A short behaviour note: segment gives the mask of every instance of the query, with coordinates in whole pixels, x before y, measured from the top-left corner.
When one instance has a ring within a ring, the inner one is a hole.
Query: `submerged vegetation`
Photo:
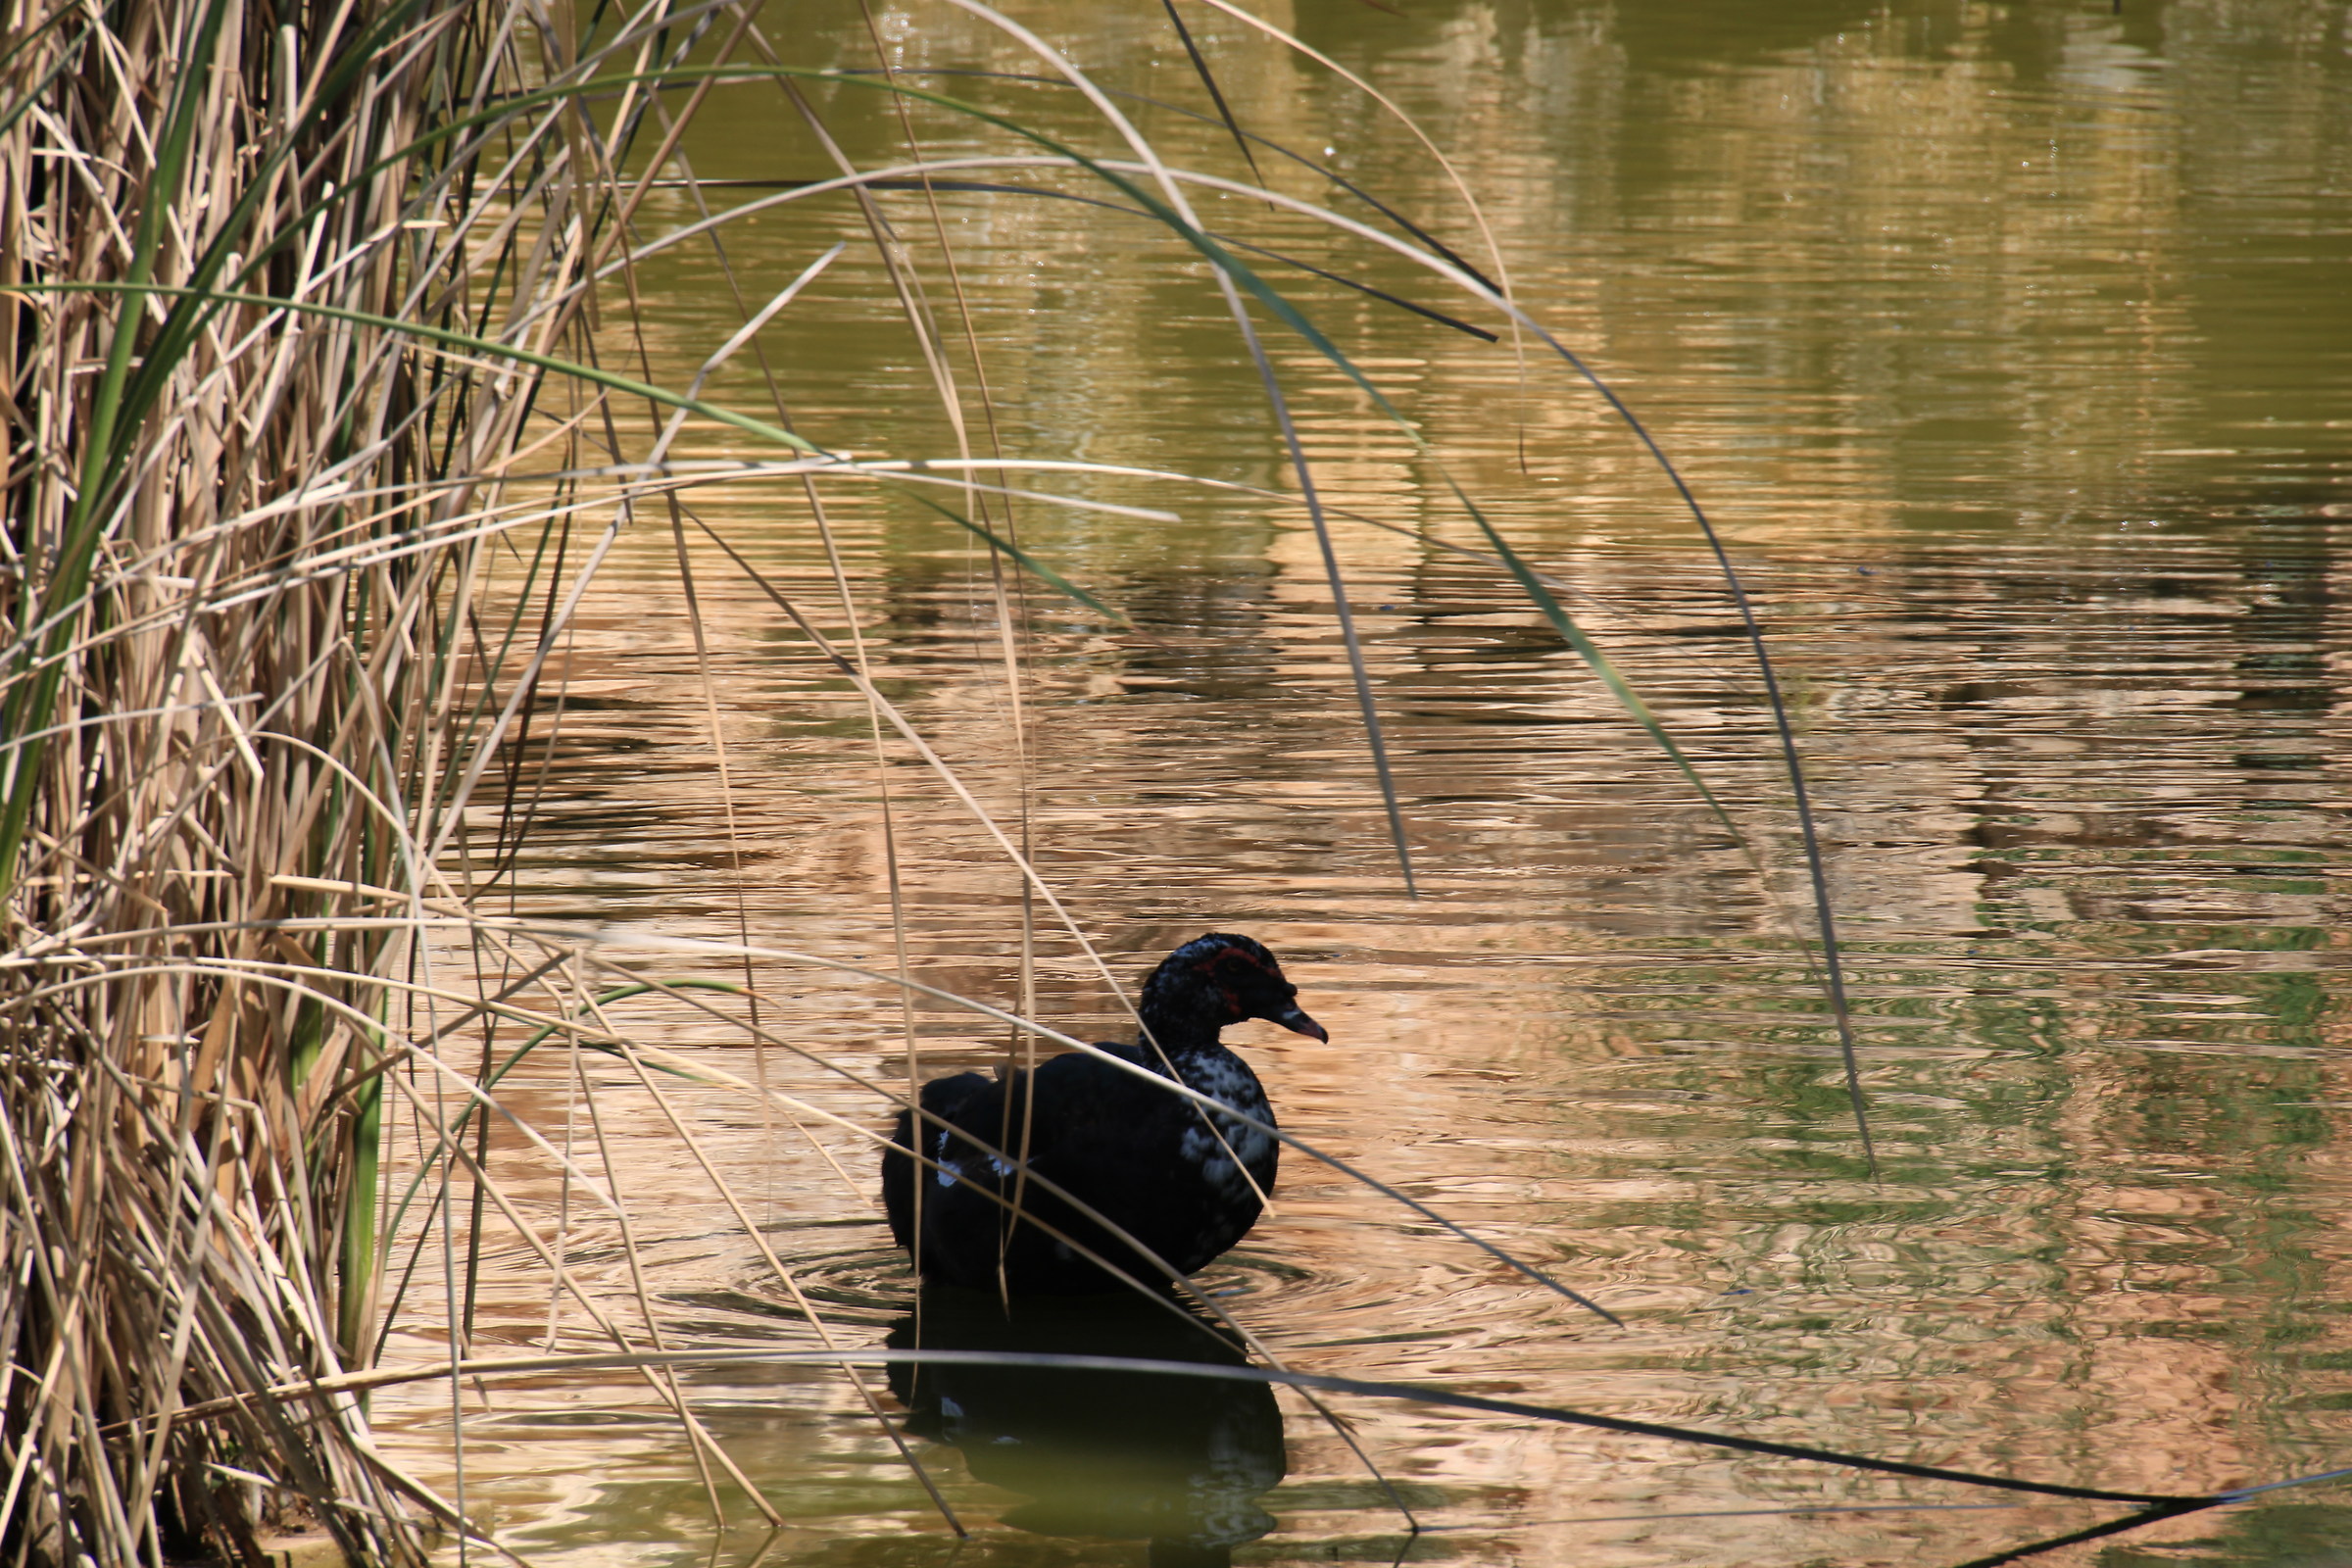
[[[941,1435],[1004,1368],[1075,1376],[1067,1355],[985,1326],[962,1351],[897,1331],[880,1347],[778,1244],[773,1209],[686,1097],[715,1091],[823,1179],[867,1189],[888,1112],[941,1057],[918,1050],[915,1005],[962,1009],[1018,1060],[1089,1045],[1038,1022],[1038,955],[1120,997],[1105,950],[1035,862],[1025,628],[1045,611],[1113,629],[1135,612],[1026,526],[1041,514],[1156,525],[1173,498],[1205,493],[1295,521],[1311,540],[1361,752],[1352,761],[1408,891],[1413,840],[1335,532],[1369,524],[1508,582],[1740,848],[1769,895],[1787,858],[1804,881],[1788,939],[1819,975],[1844,1179],[1878,1175],[1824,871],[1789,716],[1729,553],[1635,414],[1519,305],[1468,193],[1448,219],[1408,213],[1253,126],[1172,2],[1163,17],[1202,106],[1171,106],[1109,90],[1020,22],[969,0],[941,10],[995,50],[990,70],[909,74],[872,12],[858,61],[797,59],[751,4],[537,7],[512,0],[386,0],[281,10],[243,0],[10,1],[0,38],[0,1561],[119,1568],[204,1552],[251,1561],[273,1530],[323,1530],[352,1561],[420,1562],[438,1539],[510,1551],[465,1492],[467,1420],[501,1379],[631,1375],[685,1437],[713,1516],[783,1517],[691,1396],[693,1369],[748,1362],[837,1371],[957,1534],[963,1529],[906,1437]],[[710,838],[742,883],[737,774],[711,670],[717,594],[751,604],[854,709],[873,765],[888,960],[844,955],[827,931],[756,928],[738,892],[732,943],[601,925],[538,902],[528,872],[543,791],[565,747],[629,744],[568,681],[579,618],[631,537],[665,540],[718,807]],[[1494,347],[1519,378],[1499,423],[1553,396],[1585,396],[1683,505],[1753,655],[1800,852],[1763,850],[1573,612],[1570,587],[1526,554],[1392,393],[1293,297],[1299,278]],[[942,202],[1047,196],[1152,225],[1178,275],[1214,297],[1287,465],[1262,486],[1019,451],[981,348]],[[1282,1454],[1267,1384],[1297,1391],[1412,1525],[1411,1496],[1324,1399],[1396,1399],[2123,1509],[2084,1540],[2238,1497],[2080,1487],[1291,1367],[1217,1299],[1176,1281],[1143,1337],[1202,1383],[1249,1383],[1246,1515]],[[981,767],[950,756],[867,655],[868,602],[833,528],[843,496],[882,497],[978,551],[999,708]],[[914,773],[956,808],[1015,892],[1019,1005],[998,1006],[912,979],[891,780]],[[811,310],[850,248],[872,260],[935,407],[936,448],[868,451],[852,409],[809,419],[762,336]],[[607,1119],[653,1123],[760,1266],[789,1343],[711,1346],[649,1276]],[[1301,356],[1448,499],[1455,542],[1329,504],[1298,425],[1289,357]],[[1340,1162],[1286,1130],[1286,1172],[1319,1158],[1433,1234],[1594,1321],[1620,1322],[1589,1282],[1499,1247],[1412,1184]],[[808,178],[697,178],[697,121],[720,95],[752,94],[803,142]],[[421,1382],[447,1386],[455,1487],[408,1472],[370,1435],[370,1395]],[[802,1038],[776,967],[883,998],[870,1034],[904,1043],[902,1071]],[[747,490],[784,508],[827,569],[813,596],[699,502]],[[682,345],[646,277],[688,248],[708,257],[734,318]],[[1419,137],[1373,86],[1227,0],[1197,8],[1263,51],[1299,50]],[[1217,130],[1230,172],[1177,168],[1143,127],[1155,115]],[[782,227],[804,260],[770,292],[733,259]],[[1004,108],[1005,85],[1085,106],[1088,137]],[[1303,231],[1382,258],[1366,282],[1291,251]],[[851,111],[890,122],[889,157],[853,157],[835,122]],[[621,1260],[612,1278],[582,1269],[590,1231]]]

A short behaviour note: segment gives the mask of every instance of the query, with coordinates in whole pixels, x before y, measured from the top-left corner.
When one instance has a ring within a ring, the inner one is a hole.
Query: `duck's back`
[[[1084,1256],[1090,1250],[1148,1284],[1161,1281],[1163,1272],[1045,1185],[1050,1183],[1135,1239],[1179,1272],[1192,1273],[1234,1246],[1256,1220],[1275,1177],[1278,1144],[1263,1131],[1209,1112],[1155,1082],[1090,1055],[1074,1053],[1001,1081],[970,1073],[932,1082],[922,1090],[922,1148],[937,1168],[908,1158],[910,1117],[903,1112],[883,1168],[883,1195],[894,1232],[928,1279],[992,1289],[1000,1282],[1018,1292],[1074,1292],[1113,1289],[1119,1282]],[[1272,1116],[1255,1076],[1241,1058],[1219,1048],[1178,1059],[1191,1086],[1269,1125]],[[1135,1047],[1103,1046],[1134,1063],[1143,1059]],[[1026,1219],[1016,1226],[1007,1205],[1016,1202]]]

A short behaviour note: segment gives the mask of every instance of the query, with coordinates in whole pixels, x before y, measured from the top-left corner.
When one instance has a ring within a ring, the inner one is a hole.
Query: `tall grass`
[[[543,1045],[620,1057],[837,1363],[853,1363],[649,1068],[692,1075],[871,1142],[872,1127],[632,1040],[608,1010],[648,982],[577,934],[494,917],[537,792],[523,765],[536,725],[562,720],[556,655],[621,529],[667,521],[688,605],[705,535],[865,700],[876,751],[927,764],[1016,868],[1028,911],[1116,981],[1028,856],[1023,819],[994,815],[874,679],[824,511],[827,485],[883,484],[984,540],[993,561],[1115,620],[1118,612],[1022,547],[1007,504],[1027,479],[1004,450],[946,240],[922,262],[874,195],[970,174],[1082,176],[1204,259],[1266,395],[1327,568],[1402,877],[1408,831],[1381,751],[1377,696],[1348,618],[1339,552],[1261,332],[1300,337],[1394,416],[1387,399],[1249,259],[1279,259],[1204,228],[1188,192],[1230,189],[1398,250],[1504,333],[1541,335],[1486,274],[1401,221],[1402,239],[1273,190],[1170,170],[1108,97],[1020,25],[969,0],[956,7],[1021,47],[1099,116],[1102,145],[1083,151],[889,74],[845,76],[775,58],[754,9],[672,4],[554,14],[516,0],[368,0],[279,11],[244,0],[9,1],[0,40],[0,409],[7,549],[0,598],[0,1528],[10,1562],[130,1564],[202,1549],[248,1558],[269,1527],[312,1519],[357,1560],[415,1561],[433,1527],[479,1538],[463,1494],[442,1497],[374,1449],[363,1396],[389,1318],[436,1280],[452,1367],[467,1362],[487,1235],[511,1234],[606,1354],[571,1364],[633,1367],[684,1427],[707,1480],[775,1516],[691,1409],[615,1187],[500,1098],[501,1079]],[[835,254],[767,301],[738,297],[742,321],[682,390],[653,384],[635,268],[652,251],[824,196],[858,203],[952,435],[952,450],[853,464],[798,435],[781,394],[752,414],[702,395]],[[839,172],[648,240],[634,219],[659,178],[708,200],[681,150],[700,106],[718,89],[766,91]],[[838,645],[681,499],[686,483],[782,480],[801,486],[850,630]],[[565,1219],[543,1225],[489,1169],[493,1121],[612,1215],[628,1259],[626,1298],[605,1299],[567,1268]],[[815,76],[985,125],[1005,147],[988,158],[929,156],[909,116],[892,168],[858,170],[801,86]],[[1490,551],[1669,751],[1673,744],[1527,562],[1454,490]],[[707,979],[656,988],[762,1047],[797,1048]],[[712,427],[767,456],[692,459],[681,444]],[[1007,682],[1022,680],[1007,576],[995,581]],[[385,1179],[388,1119],[416,1129],[416,1160]],[[747,923],[734,956],[823,966],[815,955],[756,944]],[[976,1004],[1028,1043],[1083,1045]],[[899,1089],[811,1058],[886,1102]],[[729,763],[706,686],[722,799]],[[1211,90],[1246,158],[1252,140]]]
[[[415,922],[363,888],[444,895],[426,853],[476,750],[466,693],[504,680],[498,633],[465,612],[539,380],[531,366],[430,352],[404,322],[544,350],[582,338],[579,279],[601,187],[564,159],[562,115],[464,128],[485,104],[546,74],[561,43],[518,8],[446,0],[278,8],[240,0],[9,1],[0,40],[0,352],[6,527],[0,663],[0,1510],[7,1561],[132,1563],[198,1549],[244,1556],[295,1496],[355,1559],[414,1560],[421,1522],[452,1508],[373,1456],[355,1398],[235,1403],[210,1421],[175,1419],[184,1405],[344,1373],[368,1360],[376,1312],[381,1114],[397,1059],[436,1032]]]

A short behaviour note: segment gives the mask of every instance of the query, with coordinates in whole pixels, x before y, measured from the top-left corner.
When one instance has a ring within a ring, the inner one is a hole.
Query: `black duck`
[[[932,1081],[921,1089],[923,1151],[935,1164],[917,1168],[909,1113],[902,1111],[882,1162],[882,1196],[894,1236],[926,1281],[1024,1293],[1076,1293],[1115,1289],[1118,1281],[1085,1256],[1082,1247],[1149,1284],[1165,1281],[1166,1272],[1022,1172],[1014,1162],[1025,1152],[1027,1170],[1082,1201],[1184,1275],[1195,1272],[1235,1245],[1252,1226],[1275,1183],[1279,1143],[1260,1129],[1217,1114],[1106,1062],[1075,1052],[1001,1079],[970,1072]],[[1138,1009],[1147,1039],[1101,1048],[1185,1085],[1269,1126],[1273,1115],[1254,1072],[1220,1042],[1223,1026],[1260,1017],[1320,1041],[1327,1033],[1301,1010],[1272,953],[1249,937],[1218,933],[1184,944],[1160,963],[1146,982]],[[1006,1204],[1017,1197],[1024,1218],[1015,1225]]]

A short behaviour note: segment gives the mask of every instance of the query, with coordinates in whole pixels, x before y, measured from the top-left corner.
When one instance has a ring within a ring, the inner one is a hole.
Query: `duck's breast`
[[[1200,1114],[1195,1106],[1178,1144],[1181,1156],[1218,1200],[1254,1210],[1273,1178],[1278,1142],[1262,1129],[1237,1120]],[[1273,1125],[1272,1112],[1261,1085],[1245,1060],[1222,1050],[1185,1062],[1182,1074],[1188,1086],[1259,1122]]]

